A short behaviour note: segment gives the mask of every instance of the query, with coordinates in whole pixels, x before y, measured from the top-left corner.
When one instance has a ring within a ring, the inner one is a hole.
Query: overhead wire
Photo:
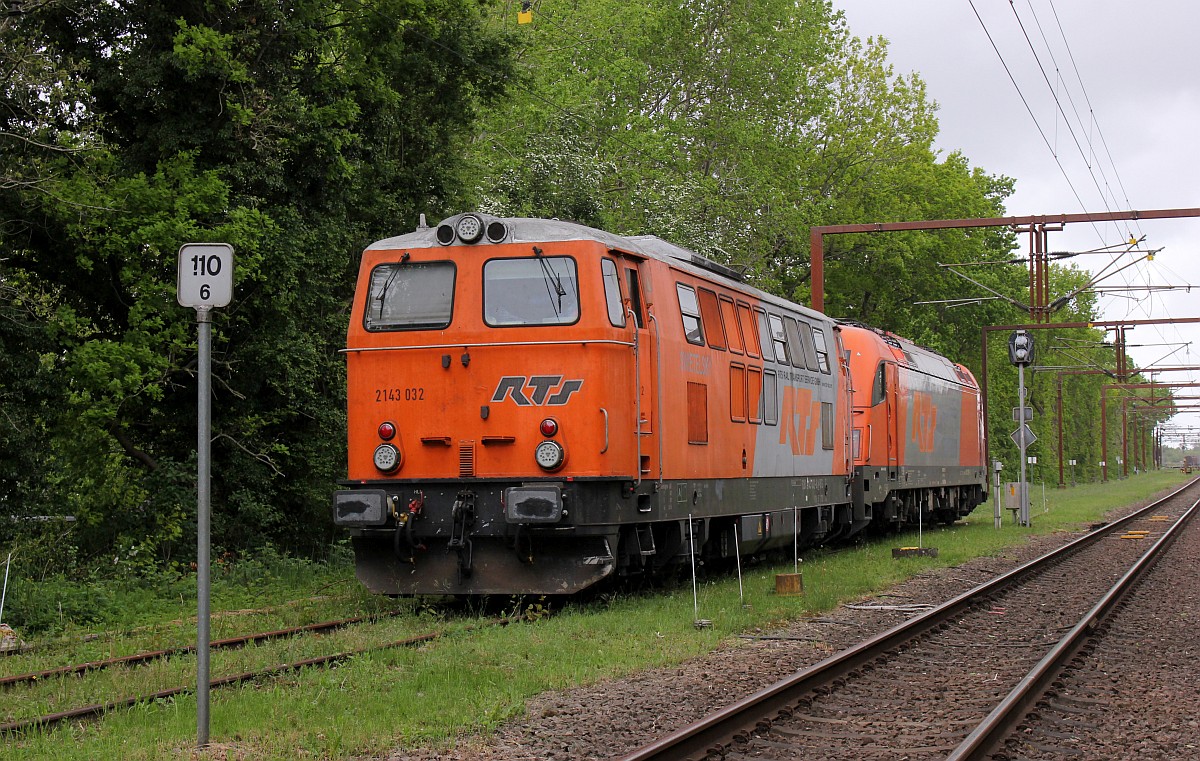
[[[1095,127],[1108,160],[1114,171],[1114,175],[1124,197],[1126,208],[1132,208],[1128,193],[1124,185],[1098,120],[1095,116],[1095,111],[1085,86],[1072,50],[1053,0],[1047,0],[1056,23],[1061,38],[1082,93],[1084,100],[1087,105],[1091,122]],[[1141,237],[1140,226],[1135,219],[1134,227],[1138,229],[1138,237]]]
[[[1064,120],[1064,124],[1083,160],[1093,184],[1099,194],[1106,211],[1112,211],[1106,196],[1089,164],[1087,153],[1083,148],[1066,112],[1037,51],[1013,0],[1009,0],[1010,8],[1029,49],[1055,104],[1057,114],[1061,114]],[[1104,241],[1104,236],[1093,222],[1093,227],[1100,238]],[[1051,146],[1051,152],[1058,161],[1057,151]],[[1050,56],[1053,61],[1053,55],[1051,51]],[[1088,205],[1083,205],[1085,211]]]
[[[1055,162],[1081,209],[1087,210],[1088,206],[1084,201],[1066,169],[1059,155],[1034,111],[1026,95],[1008,62],[1000,50],[996,41],[973,0],[969,0],[970,6],[1022,102],[1034,125]],[[1010,5],[1030,49],[1035,50],[1015,8],[1015,4],[1010,0]],[[1103,243],[1104,237],[1095,222],[1091,225]],[[1034,56],[1043,74],[1043,79],[1049,80],[1034,50]],[[1061,113],[1063,111],[1051,84],[1051,91]],[[1086,164],[1086,155],[1080,146],[1079,151],[1084,155]],[[1071,132],[1078,147],[1078,141]],[[1096,182],[1093,174],[1092,181]]]
[[[1029,1],[1029,9],[1055,71],[1056,77],[1062,84],[1062,97],[1051,80],[1013,0],[1009,0],[1011,9],[1057,108],[1056,115],[1061,114],[1063,123],[1075,144],[1104,206],[1111,211],[1109,200],[1116,206],[1117,200],[1108,175],[1098,157],[1096,145],[1090,134],[1093,126],[1098,136],[1113,177],[1123,196],[1126,207],[1133,208],[1124,184],[1100,125],[1061,20],[1052,0],[1047,0],[1088,111],[1089,121],[1086,126],[1071,94],[1071,87],[1063,80],[1057,58],[1033,5]],[[1038,118],[1007,60],[1001,52],[994,36],[973,2],[969,0],[972,9],[1039,134],[1049,150],[1073,195],[1083,209],[1087,207],[1059,155]],[[1154,292],[1150,270],[1144,267],[1138,270],[1136,279],[1146,287],[1146,296],[1124,306],[1126,319],[1139,312],[1150,318],[1163,301]],[[1062,101],[1064,96],[1084,137],[1080,138]],[[1144,238],[1139,223],[1133,221],[1139,235],[1128,234],[1129,239]],[[1153,325],[1154,330],[1165,342],[1166,338],[1161,325]],[[1131,290],[1143,286],[1133,286],[1125,275],[1119,276]],[[1183,335],[1178,326],[1172,326],[1174,333],[1182,339]],[[1108,306],[1114,306],[1114,294],[1108,297]],[[1190,343],[1185,342],[1184,350],[1191,356]],[[1103,188],[1096,174],[1097,170],[1103,180]],[[1099,229],[1093,225],[1102,240]]]
[[[1085,140],[1088,150],[1085,155],[1074,133],[1070,120],[1057,96],[1057,88],[1051,88],[1059,113],[1063,114],[1064,122],[1079,148],[1085,164],[1095,183],[1104,203],[1106,210],[1111,211],[1113,207],[1117,205],[1117,200],[1113,191],[1107,175],[1101,162],[1096,161],[1096,150],[1089,130],[1083,121],[1069,87],[1063,82],[1062,91],[1081,130],[1086,133]],[[1031,0],[1025,0],[1054,69],[1057,82],[1062,82],[1061,69],[1036,11]],[[1033,48],[1026,34],[1027,39],[1045,78],[1047,74],[1045,69],[1041,66],[1041,62]],[[1098,171],[1103,182],[1103,190],[1100,187],[1093,170]],[[1133,237],[1127,224],[1124,232],[1126,238]],[[1086,91],[1080,78],[1081,91],[1086,95]],[[1114,228],[1120,231],[1117,221],[1113,221]],[[1096,125],[1096,121],[1093,111],[1091,123]],[[1110,197],[1112,201],[1112,206],[1108,203]],[[1117,169],[1113,164],[1114,175]],[[1065,32],[1063,36],[1065,43]]]
[[[1132,208],[1122,179],[1104,135],[1089,96],[1072,49],[1063,27],[1062,21],[1052,0],[1047,0],[1073,71],[1089,113],[1089,124],[1094,127],[1099,137],[1114,178],[1121,190],[1127,207]],[[1126,304],[1126,317],[1139,313],[1149,318],[1162,303],[1152,286],[1150,270],[1143,267],[1133,274],[1140,279],[1146,290],[1145,296]],[[1085,154],[1084,161],[1107,209],[1112,210],[1108,203],[1109,197],[1116,204],[1116,197],[1102,163],[1095,161],[1095,169],[1100,173],[1105,189],[1101,189],[1093,171],[1092,163]],[[1031,0],[1027,0],[1028,7],[1044,43],[1048,54],[1057,74],[1062,72]],[[1069,89],[1064,87],[1064,92],[1081,129],[1086,129]],[[1055,101],[1059,111],[1063,116],[1065,123],[1074,136],[1069,117],[1063,109],[1061,102],[1056,96]],[[1138,232],[1137,237],[1132,234],[1127,222],[1125,232],[1129,238],[1143,237],[1140,226],[1135,219],[1133,226]],[[1094,157],[1096,153],[1096,147],[1089,134],[1086,139],[1089,154]],[[1042,71],[1044,79],[1047,75],[1026,33],[1026,39]],[[1155,332],[1165,339],[1165,334],[1160,326],[1154,326]],[[1020,24],[1020,18],[1010,0],[1014,15]],[[1122,278],[1127,285],[1131,282],[1122,274]],[[1174,330],[1177,335],[1182,336],[1177,326]],[[1076,144],[1083,155],[1082,148],[1076,139]]]
[[[1053,157],[1069,188],[1082,208],[1086,207],[1065,168],[1059,159],[1054,149],[1017,80],[991,33],[975,5],[974,0],[968,0],[971,7],[984,32],[1018,94],[1037,130]]]

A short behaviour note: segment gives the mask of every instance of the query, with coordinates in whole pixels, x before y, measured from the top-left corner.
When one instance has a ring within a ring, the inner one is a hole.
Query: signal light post
[[[1019,428],[1014,434],[1020,450],[1020,473],[1018,490],[1019,508],[1019,523],[1023,526],[1031,526],[1029,507],[1027,476],[1027,446],[1033,442],[1028,440],[1030,431],[1027,424],[1025,411],[1026,391],[1024,373],[1026,366],[1034,362],[1034,344],[1032,335],[1024,330],[1018,330],[1011,333],[1008,346],[1010,362],[1018,367],[1018,409],[1021,413],[1013,416],[1018,418]]]

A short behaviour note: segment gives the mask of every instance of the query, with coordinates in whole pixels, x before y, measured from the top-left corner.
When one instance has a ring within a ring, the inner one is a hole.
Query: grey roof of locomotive
[[[507,233],[503,239],[494,243],[483,237],[473,245],[482,246],[517,243],[532,243],[580,240],[595,240],[613,249],[660,260],[704,278],[717,280],[733,290],[749,293],[762,300],[822,322],[835,323],[829,316],[761,290],[745,282],[737,271],[683,247],[651,235],[621,236],[574,222],[552,219],[530,218],[502,218],[476,212],[466,212],[405,234],[381,240],[370,245],[366,250],[394,250],[406,248],[442,248],[437,236],[437,228],[443,225],[454,226],[464,214],[472,214],[487,224],[496,220],[506,225]]]

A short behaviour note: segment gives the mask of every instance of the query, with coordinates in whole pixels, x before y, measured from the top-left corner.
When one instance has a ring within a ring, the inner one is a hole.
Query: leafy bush
[[[35,577],[24,573],[25,567],[15,557],[4,610],[4,620],[25,635],[42,635],[74,630],[112,629],[123,630],[153,622],[196,614],[197,578],[192,566],[183,573],[172,570],[150,570],[148,566],[140,566],[141,573],[113,573],[108,569],[95,569],[82,580],[60,573]],[[212,558],[211,597],[214,609],[258,606],[308,596],[334,585],[355,588],[348,552],[336,550],[332,562],[319,562],[286,556],[268,547],[254,555],[240,558],[225,554]]]

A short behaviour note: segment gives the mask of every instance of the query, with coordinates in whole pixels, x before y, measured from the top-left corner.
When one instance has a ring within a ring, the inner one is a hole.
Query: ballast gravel
[[[631,676],[569,690],[544,693],[527,701],[525,714],[510,721],[488,736],[460,737],[452,747],[399,749],[381,758],[390,761],[534,761],[550,760],[595,761],[617,758],[637,748],[879,632],[884,631],[918,612],[914,606],[935,605],[1076,538],[1077,534],[1059,533],[1032,539],[1027,545],[1010,549],[1000,556],[979,558],[957,567],[930,570],[871,598],[859,599],[820,616],[801,619],[779,630],[751,632],[728,640],[709,654],[672,667],[642,671]],[[1140,504],[1114,513],[1114,517],[1129,513]],[[1122,732],[1119,723],[1112,723],[1114,735]]]

